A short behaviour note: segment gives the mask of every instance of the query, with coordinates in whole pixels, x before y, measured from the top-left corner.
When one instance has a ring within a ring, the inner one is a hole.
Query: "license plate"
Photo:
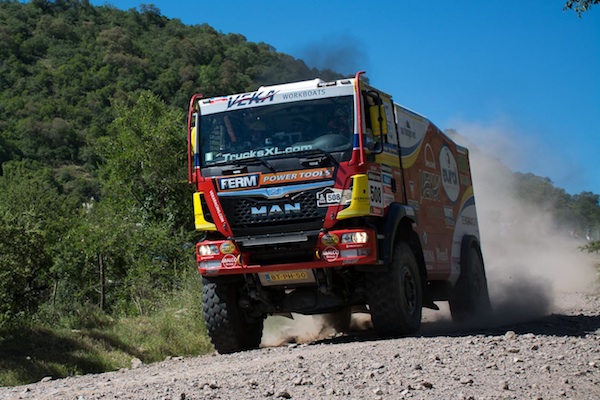
[[[300,279],[304,279],[308,278],[308,273],[305,271],[301,271],[297,272],[277,273],[264,274],[267,281],[271,281],[275,282],[280,281],[288,281]]]
[[[276,272],[268,273],[263,273],[259,274],[262,284],[267,286],[270,285],[278,285],[296,283],[310,283],[315,282],[314,276],[312,270],[297,270],[293,271]]]

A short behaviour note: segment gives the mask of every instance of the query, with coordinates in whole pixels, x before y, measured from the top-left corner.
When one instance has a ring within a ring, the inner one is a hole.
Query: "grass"
[[[46,377],[58,378],[70,376],[111,371],[130,367],[132,358],[138,358],[145,363],[161,361],[170,356],[192,356],[205,354],[213,350],[202,320],[200,301],[193,291],[188,290],[181,293],[176,297],[166,300],[159,310],[150,316],[130,317],[115,319],[106,316],[102,318],[96,315],[93,324],[85,324],[85,328],[78,329],[58,328],[48,323],[0,332],[0,386],[13,386],[37,382]]]

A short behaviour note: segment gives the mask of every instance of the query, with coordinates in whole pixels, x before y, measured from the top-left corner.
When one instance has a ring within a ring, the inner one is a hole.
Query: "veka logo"
[[[277,91],[272,90],[265,94],[263,92],[259,92],[247,93],[229,97],[227,109],[235,106],[245,106],[250,105],[254,103],[258,104],[263,103],[268,100],[273,102],[275,94],[277,94]]]
[[[259,217],[278,216],[301,212],[301,207],[300,203],[286,203],[282,204],[276,204],[259,206],[255,207],[251,207],[251,215],[255,217]]]
[[[258,186],[259,178],[259,174],[250,174],[252,175],[247,175],[232,177],[218,178],[218,184],[219,190],[239,189],[244,188],[254,187]]]

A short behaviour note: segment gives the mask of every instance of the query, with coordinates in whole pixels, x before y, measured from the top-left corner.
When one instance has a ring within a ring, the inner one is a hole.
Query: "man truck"
[[[265,318],[273,314],[335,315],[336,327],[347,330],[352,309],[370,313],[374,331],[382,337],[398,337],[419,331],[423,307],[438,309],[436,301],[448,301],[453,320],[462,321],[489,313],[490,306],[467,149],[458,145],[426,118],[394,102],[389,94],[370,86],[360,71],[354,77],[327,82],[320,79],[260,87],[257,91],[209,98],[192,95],[188,116],[188,146],[189,180],[195,190],[193,197],[195,229],[203,234],[195,249],[195,257],[203,282],[203,309],[206,328],[217,352],[227,353],[259,347]]]

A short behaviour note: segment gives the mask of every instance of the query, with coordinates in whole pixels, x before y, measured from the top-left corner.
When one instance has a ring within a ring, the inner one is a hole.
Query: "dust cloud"
[[[597,276],[594,267],[597,259],[579,249],[584,243],[568,231],[557,226],[548,204],[528,204],[514,196],[513,186],[515,177],[512,171],[492,154],[521,154],[522,149],[517,149],[518,142],[505,140],[506,136],[502,131],[487,128],[483,132],[486,144],[499,144],[500,148],[488,147],[479,149],[465,138],[483,134],[479,126],[469,125],[460,129],[460,135],[451,130],[447,131],[451,138],[469,149],[473,183],[489,290],[494,312],[494,323],[499,324],[530,320],[559,310],[567,305],[556,302],[561,293],[590,291]]]
[[[574,306],[562,303],[564,293],[589,292],[595,284],[597,258],[579,249],[585,242],[557,226],[547,204],[528,204],[515,197],[513,189],[515,177],[513,172],[493,154],[508,154],[502,159],[512,163],[518,155],[523,155],[523,141],[508,140],[512,135],[498,130],[467,125],[460,128],[460,134],[453,130],[445,132],[454,140],[469,149],[473,184],[475,193],[483,254],[493,310],[491,318],[470,324],[470,328],[502,326],[508,324],[529,321]],[[294,314],[294,319],[270,317],[266,320],[262,346],[276,346],[288,343],[305,343],[330,337],[336,333],[321,316],[306,316]],[[447,302],[439,302],[440,311],[424,309],[422,334],[440,334],[456,330],[457,326],[452,323]],[[362,330],[370,327],[370,315],[364,314],[357,322],[356,313],[353,317],[353,330]],[[479,148],[467,139],[484,134],[483,140],[477,140],[485,147]]]
[[[336,330],[330,318],[327,314],[307,315],[292,313],[291,318],[282,316],[271,316],[266,319],[261,343],[261,347],[274,347],[292,343],[300,344],[333,338],[344,334]],[[350,331],[364,331],[372,329],[371,319],[369,313],[361,312],[353,312],[350,323]]]
[[[268,317],[265,323],[261,345],[263,347],[271,347],[280,346],[289,343],[296,343],[300,344],[325,339],[336,334],[336,332],[328,323],[326,319],[323,315],[305,315],[293,313],[290,318],[282,316],[274,316]]]

